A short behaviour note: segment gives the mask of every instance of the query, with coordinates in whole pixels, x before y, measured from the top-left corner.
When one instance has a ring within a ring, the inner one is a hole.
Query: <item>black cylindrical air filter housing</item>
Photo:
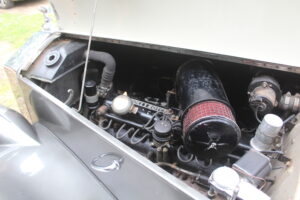
[[[184,111],[182,117],[184,144],[187,150],[195,154],[200,158],[212,158],[225,156],[233,150],[239,142],[241,135],[238,125],[236,124],[232,109],[229,103],[221,81],[218,77],[212,70],[212,64],[206,61],[196,60],[192,60],[182,65],[177,72],[177,78],[176,83],[178,99],[182,110]]]

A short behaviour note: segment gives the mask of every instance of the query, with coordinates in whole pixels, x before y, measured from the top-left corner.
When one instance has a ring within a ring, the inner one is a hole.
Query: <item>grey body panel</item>
[[[116,199],[106,187],[100,182],[93,175],[49,130],[40,123],[36,123],[33,128],[37,134],[33,138],[37,143],[26,144],[22,143],[5,145],[3,142],[0,146],[0,200],[6,200],[63,200],[69,199],[76,200],[111,199]],[[14,117],[15,123],[19,123],[20,117],[18,121]],[[0,138],[4,135],[2,128]],[[13,131],[7,129],[5,131]],[[32,135],[28,135],[30,138]],[[12,132],[7,132],[12,134]]]

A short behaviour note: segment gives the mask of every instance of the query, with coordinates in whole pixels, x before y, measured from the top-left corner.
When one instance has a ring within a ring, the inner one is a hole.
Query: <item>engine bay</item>
[[[111,135],[170,173],[211,198],[246,199],[271,199],[266,193],[276,181],[273,174],[274,169],[278,173],[290,164],[292,159],[285,155],[285,138],[297,122],[296,115],[300,110],[300,94],[299,75],[283,71],[260,68],[244,64],[232,63],[189,55],[101,42],[94,42],[90,51],[86,51],[85,41],[65,39],[58,39],[45,50],[34,64],[25,74],[41,87],[72,108],[79,109],[80,114]],[[89,62],[85,71],[84,64],[86,58]]]

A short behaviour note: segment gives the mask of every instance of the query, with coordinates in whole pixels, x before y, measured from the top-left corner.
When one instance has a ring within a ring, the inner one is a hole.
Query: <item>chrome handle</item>
[[[91,162],[91,167],[95,170],[102,172],[109,172],[117,170],[119,170],[124,160],[123,158],[113,153],[105,153],[107,154],[102,154],[94,158]]]

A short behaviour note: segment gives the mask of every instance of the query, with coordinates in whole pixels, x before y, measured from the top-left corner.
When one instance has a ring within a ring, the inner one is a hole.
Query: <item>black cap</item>
[[[89,80],[85,82],[85,94],[88,96],[93,96],[97,94],[96,83],[94,80]]]
[[[168,141],[171,133],[172,127],[171,122],[167,120],[159,120],[155,122],[154,127],[154,132],[153,136],[155,140],[162,142]]]

